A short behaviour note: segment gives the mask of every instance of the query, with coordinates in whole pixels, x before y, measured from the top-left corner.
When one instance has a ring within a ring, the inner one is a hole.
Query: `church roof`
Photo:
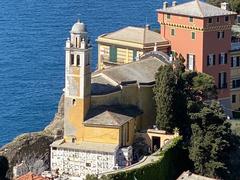
[[[127,83],[149,84],[153,84],[155,81],[155,75],[159,67],[166,64],[170,63],[169,61],[169,57],[164,53],[156,51],[154,52],[155,51],[143,55],[143,57],[138,61],[137,61],[130,63],[117,66],[114,66],[103,70],[97,71],[92,74],[92,90],[91,94],[94,95],[98,95],[107,94],[115,91],[119,91],[120,89],[120,85],[129,84]]]
[[[116,66],[109,68],[106,69],[101,72],[102,73],[109,77],[113,80],[120,84],[123,83],[127,82],[131,82],[135,81],[139,83],[150,83],[155,81],[155,74],[160,66],[163,65],[167,64],[166,63],[154,57],[150,57],[152,58],[137,61],[132,63],[126,64],[120,66]]]
[[[123,28],[115,32],[113,32],[99,36],[109,39],[118,40],[123,41],[136,43],[141,44],[146,44],[160,42],[165,42],[167,43],[168,41],[158,33],[142,27],[137,27],[130,26]]]
[[[203,2],[199,0],[194,0],[189,2],[181,4],[175,6],[162,9],[159,9],[156,11],[166,13],[183,15],[195,17],[202,17],[200,18],[209,17],[219,16],[228,15],[232,15],[237,13],[231,11],[225,10],[207,3]]]
[[[98,106],[89,110],[85,121],[84,122],[85,125],[104,126],[112,126],[119,127],[121,126],[142,113],[136,106],[127,106],[113,105],[111,106]]]
[[[117,91],[121,90],[120,89],[120,87],[116,84],[110,81],[107,77],[102,74],[98,74],[100,75],[94,76],[92,77],[91,80],[92,95],[101,95],[111,93]]]
[[[71,30],[71,33],[78,34],[85,32],[86,30],[85,26],[83,22],[79,22],[81,21],[79,19],[73,26]]]

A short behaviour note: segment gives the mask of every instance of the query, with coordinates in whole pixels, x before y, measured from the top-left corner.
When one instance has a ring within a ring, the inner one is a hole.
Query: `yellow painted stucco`
[[[231,80],[230,84],[231,88],[231,102],[232,110],[239,110],[240,108],[240,88],[232,88],[232,81],[235,80],[240,79],[240,66],[236,67],[231,67]],[[235,52],[231,52],[231,57],[236,56],[240,57],[240,51],[233,51]],[[236,102],[233,102],[232,100],[234,94],[236,98]]]
[[[81,142],[83,139],[84,134],[83,123],[85,116],[90,106],[90,97],[83,99],[76,99],[68,98],[68,100],[65,96],[65,101],[69,100],[67,101],[71,102],[64,106],[65,110],[65,124],[67,123],[72,129],[72,133],[68,135],[65,135],[65,140],[72,139],[72,137],[75,137],[77,142]],[[72,100],[72,105],[71,103]]]
[[[114,128],[96,127],[86,127],[85,125],[84,130],[84,139],[82,140],[89,142],[103,143],[114,144],[119,144],[119,130],[118,128]]]

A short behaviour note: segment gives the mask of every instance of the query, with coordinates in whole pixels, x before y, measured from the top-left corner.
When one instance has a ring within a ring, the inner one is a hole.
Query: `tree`
[[[174,97],[176,90],[176,77],[173,71],[173,69],[172,65],[164,65],[166,66],[161,66],[158,70],[155,77],[156,79],[156,84],[153,90],[155,95],[156,107],[157,116],[156,117],[156,123],[159,129],[165,130],[168,132],[172,132],[173,128],[175,128],[176,123],[175,125],[176,120],[174,114]]]
[[[184,76],[183,78],[186,82],[186,86],[187,92],[189,99],[193,100],[194,101],[203,101],[207,100],[216,99],[217,97],[217,88],[213,77],[209,75],[204,73],[191,72],[187,72],[182,75]]]
[[[208,75],[203,73],[189,72],[185,72],[185,67],[184,62],[185,60],[181,54],[174,53],[174,59],[175,59],[172,65],[169,65],[160,67],[155,77],[156,79],[156,84],[154,88],[155,99],[157,108],[156,110],[157,114],[156,123],[159,129],[162,129],[171,132],[176,127],[180,129],[180,134],[187,135],[189,131],[190,127],[188,112],[188,102],[191,101],[195,102],[200,100],[203,101],[207,99],[211,99],[216,96],[217,92],[214,83],[214,78]]]
[[[240,13],[240,1],[238,0],[207,0],[206,2],[219,7],[221,6],[221,3],[225,2],[229,3],[230,10],[234,11],[238,13]]]
[[[194,169],[196,173],[206,176],[211,177],[215,177],[222,178],[227,177],[228,165],[227,167],[230,152],[231,140],[231,133],[230,124],[226,122],[226,118],[218,102],[212,101],[211,105],[205,104],[201,107],[200,107],[198,112],[191,113],[191,118],[193,122],[191,126],[192,130],[192,136],[190,142],[189,151],[190,153],[189,158],[193,161],[194,165]]]

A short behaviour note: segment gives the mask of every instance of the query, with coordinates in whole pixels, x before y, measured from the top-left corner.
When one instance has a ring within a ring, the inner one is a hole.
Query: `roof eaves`
[[[188,17],[190,16],[183,13],[170,12],[160,9],[158,10],[157,11],[157,12],[161,12],[167,14],[179,15]],[[203,16],[193,15],[191,15],[191,17],[200,18],[205,18]]]

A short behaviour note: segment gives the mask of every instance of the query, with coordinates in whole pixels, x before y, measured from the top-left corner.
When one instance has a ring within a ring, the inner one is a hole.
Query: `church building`
[[[133,150],[132,145],[137,132],[143,132],[147,133],[147,129],[153,127],[155,120],[155,107],[152,89],[155,83],[155,74],[160,66],[170,63],[169,58],[165,53],[154,51],[146,54],[138,61],[97,71],[92,74],[90,68],[92,47],[88,38],[88,33],[84,23],[78,21],[73,26],[71,32],[71,36],[66,42],[65,74],[64,103],[64,139],[55,141],[51,146],[51,170],[58,170],[61,175],[65,174],[74,178],[81,179],[85,178],[87,174],[98,174],[102,173],[130,165],[133,159]],[[164,141],[158,137],[158,148],[161,148],[160,142]]]

